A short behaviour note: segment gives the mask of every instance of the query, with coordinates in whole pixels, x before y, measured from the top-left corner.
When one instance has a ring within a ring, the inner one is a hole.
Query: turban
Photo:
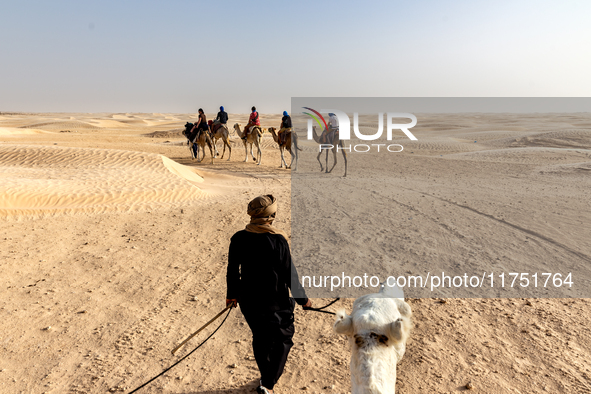
[[[252,217],[252,219],[262,219],[271,220],[273,219],[277,210],[277,200],[274,196],[270,195],[262,195],[252,200],[248,205],[247,211],[248,215]],[[268,218],[272,216],[273,218]]]
[[[277,199],[271,195],[262,195],[252,200],[248,205],[247,212],[251,219],[250,223],[246,227],[247,231],[255,233],[270,233],[283,235],[287,241],[287,234],[281,230],[276,228],[268,222],[274,221],[277,210]]]

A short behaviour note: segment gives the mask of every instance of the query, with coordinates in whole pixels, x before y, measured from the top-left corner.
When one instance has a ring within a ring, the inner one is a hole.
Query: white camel
[[[352,394],[395,394],[396,364],[400,362],[405,352],[406,343],[412,326],[410,306],[400,297],[402,292],[399,288],[392,288],[385,286],[377,293],[362,296],[355,300],[352,313],[349,317],[344,310],[338,312],[333,328],[336,333],[347,335],[351,349],[351,378]]]
[[[248,162],[248,144],[250,144],[250,153],[253,159],[253,161],[257,162],[257,165],[260,165],[262,160],[262,153],[260,145],[261,143],[262,135],[264,131],[260,126],[252,126],[247,138],[242,140],[244,144],[245,150],[245,158],[244,162]],[[246,131],[242,132],[240,123],[236,123],[234,126],[235,131],[241,139]],[[257,153],[258,161],[255,157],[253,153],[253,145],[256,145],[257,149]]]

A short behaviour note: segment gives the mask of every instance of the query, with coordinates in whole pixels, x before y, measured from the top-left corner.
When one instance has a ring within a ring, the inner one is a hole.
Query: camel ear
[[[410,305],[403,300],[401,299],[396,299],[395,301],[397,305],[399,311],[402,316],[410,319],[412,314],[411,308]]]
[[[406,342],[410,332],[411,326],[411,322],[409,318],[401,317],[396,320],[388,325],[389,338],[390,338],[395,342]]]
[[[336,319],[334,324],[333,329],[335,333],[343,335],[352,336],[353,334],[353,321],[351,316],[346,314],[345,310],[343,309],[336,312]]]

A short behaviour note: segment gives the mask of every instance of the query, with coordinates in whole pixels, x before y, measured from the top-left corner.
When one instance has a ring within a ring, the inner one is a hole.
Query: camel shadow
[[[202,390],[198,389],[190,391],[179,393],[180,394],[250,394],[256,391],[257,385],[258,387],[259,382],[258,380],[254,380],[241,387],[235,388],[207,390]]]

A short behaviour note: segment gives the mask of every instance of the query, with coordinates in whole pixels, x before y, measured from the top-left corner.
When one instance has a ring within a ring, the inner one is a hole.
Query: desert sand
[[[232,133],[232,160],[192,161],[180,129],[195,116],[187,114],[160,114],[0,113],[0,393],[95,393],[131,391],[194,348],[217,325],[215,324],[172,357],[170,350],[225,306],[225,269],[230,236],[247,224],[246,205],[256,195],[271,193],[280,199],[277,227],[291,232],[291,172],[279,167],[279,152],[269,133],[264,134],[262,165],[245,162],[242,142]],[[502,252],[518,261],[519,256],[563,258],[585,265],[591,255],[591,200],[589,196],[591,161],[591,117],[587,114],[574,114],[541,122],[546,126],[533,130],[519,123],[519,115],[486,119],[433,116],[417,126],[418,143],[405,143],[404,161],[396,164],[412,168],[400,177],[395,209],[418,219],[404,222],[392,240],[402,240],[403,232],[422,231],[415,243],[394,249],[410,265],[414,255],[447,258],[462,253],[469,257],[484,250],[492,256]],[[397,393],[448,393],[466,391],[468,382],[475,393],[591,393],[591,302],[587,299],[552,298],[444,299],[409,299],[415,324],[404,358],[398,368]],[[260,378],[252,354],[250,332],[239,310],[234,310],[218,333],[193,355],[140,392],[145,393],[251,393]],[[297,309],[295,342],[284,374],[276,388],[277,393],[346,393],[350,392],[347,340],[332,333],[332,316]],[[459,235],[461,244],[446,243],[440,235],[442,226]],[[337,183],[343,170],[342,161],[331,174],[316,174]],[[359,156],[350,155],[349,171],[354,178],[355,167],[365,165]],[[504,190],[518,186],[523,197],[514,202]],[[280,116],[262,116],[263,126],[278,126]],[[323,196],[322,190],[301,200],[304,208]],[[303,157],[298,171],[310,171],[317,164]],[[351,309],[353,299],[346,299],[331,307]],[[247,121],[247,115],[230,114],[230,123]],[[313,145],[302,140],[303,153],[315,150]],[[330,298],[312,300],[318,306],[330,302]],[[516,224],[509,231],[500,219]]]

